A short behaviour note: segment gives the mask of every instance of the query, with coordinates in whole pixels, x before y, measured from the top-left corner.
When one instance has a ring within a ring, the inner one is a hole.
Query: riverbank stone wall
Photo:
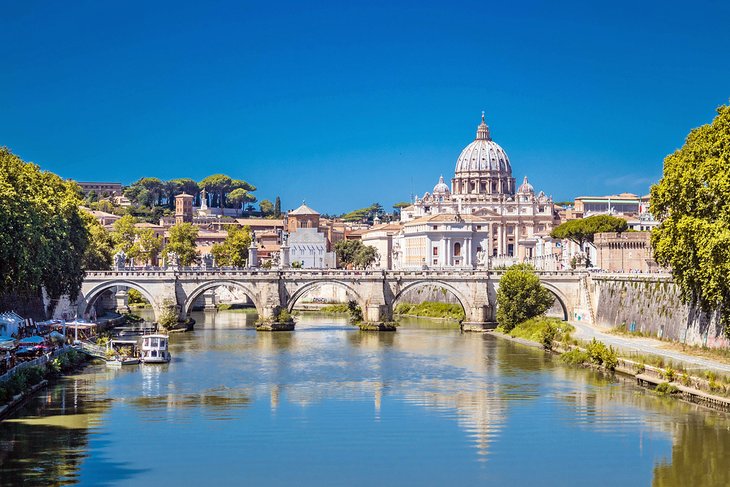
[[[624,325],[628,331],[636,331],[648,336],[699,346],[714,348],[730,348],[730,340],[727,339],[715,313],[705,313],[684,303],[681,299],[679,287],[671,281],[671,277],[631,275],[593,276],[591,287],[592,300],[595,311],[595,322],[599,327],[612,328]]]

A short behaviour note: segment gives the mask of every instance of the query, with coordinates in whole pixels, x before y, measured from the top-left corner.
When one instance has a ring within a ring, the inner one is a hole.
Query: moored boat
[[[112,367],[120,367],[128,365],[136,365],[140,363],[140,359],[136,358],[118,358],[116,359],[110,360],[106,362],[107,366]]]
[[[158,334],[141,336],[140,360],[144,363],[165,363],[171,361],[171,356],[168,350],[169,339],[168,335]]]

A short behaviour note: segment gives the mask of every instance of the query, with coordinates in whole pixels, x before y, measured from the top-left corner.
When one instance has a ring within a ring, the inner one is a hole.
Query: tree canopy
[[[272,216],[274,212],[274,204],[269,200],[265,199],[260,201],[259,205],[262,216]]]
[[[528,264],[517,264],[506,270],[499,281],[499,286],[497,292],[497,309],[496,318],[500,328],[507,332],[511,330],[517,325],[531,318],[544,314],[552,305],[555,298],[548,290],[541,285],[539,278],[534,271],[533,267]]]
[[[180,265],[185,266],[189,266],[197,262],[199,258],[196,246],[196,240],[198,233],[198,227],[190,223],[178,223],[169,228],[169,233],[168,244],[165,250],[168,252],[175,252],[178,256]]]
[[[688,136],[683,147],[665,158],[662,178],[651,190],[651,212],[661,223],[652,233],[652,244],[656,261],[663,266],[671,268],[674,280],[679,285],[686,300],[699,305],[706,311],[727,308],[730,304],[730,106],[722,106],[717,109],[718,114],[712,123],[692,130]],[[730,313],[722,313],[727,333]]]
[[[582,248],[586,242],[593,242],[595,233],[610,232],[622,232],[628,230],[628,223],[623,219],[607,215],[595,215],[586,218],[571,220],[565,222],[553,229],[550,235],[554,238],[571,240],[577,244]]]
[[[75,183],[63,180],[53,173],[41,170],[37,165],[25,162],[4,146],[0,150],[0,293],[11,292],[37,296],[43,287],[53,300],[65,294],[76,297],[82,283],[84,259],[90,239],[88,223],[80,208],[79,188]]]
[[[246,226],[242,227],[235,225],[231,225],[228,229],[228,233],[226,239],[221,243],[217,243],[212,246],[211,253],[215,260],[216,265],[221,266],[244,267],[248,259],[248,249],[251,244],[252,238],[250,227]]]
[[[382,206],[378,203],[374,203],[367,207],[354,210],[342,216],[342,220],[349,222],[360,222],[367,221],[371,222],[377,216],[379,217],[383,215],[383,210]]]
[[[375,247],[365,245],[359,240],[341,240],[335,244],[335,250],[339,267],[353,267],[363,269],[367,268],[377,260],[378,254]]]
[[[124,215],[113,223],[112,228],[111,237],[114,244],[114,253],[122,251],[129,256],[137,235],[137,230],[135,226],[137,219],[131,215]]]
[[[158,256],[162,247],[162,238],[156,235],[154,230],[150,228],[145,228],[143,229],[137,229],[135,233],[136,237],[134,242],[129,252],[129,256],[140,263],[154,263]]]
[[[93,215],[83,210],[82,215],[86,228],[89,233],[89,243],[83,255],[82,266],[85,270],[105,270],[110,268],[112,264],[113,250],[113,241],[110,234],[99,222]]]

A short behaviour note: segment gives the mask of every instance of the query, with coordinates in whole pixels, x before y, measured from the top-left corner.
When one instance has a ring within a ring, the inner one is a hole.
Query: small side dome
[[[525,194],[534,194],[534,189],[532,185],[528,182],[528,179],[526,175],[523,180],[523,182],[518,189],[518,193]]]
[[[444,180],[443,176],[440,176],[439,181],[435,186],[433,189],[433,194],[436,195],[441,195],[445,196],[450,194],[450,190],[448,186],[444,181]]]

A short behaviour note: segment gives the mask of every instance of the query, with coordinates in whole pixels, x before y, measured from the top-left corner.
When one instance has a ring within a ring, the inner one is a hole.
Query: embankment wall
[[[706,346],[712,348],[730,348],[730,340],[727,339],[715,313],[705,313],[684,303],[681,299],[679,289],[668,276],[645,276],[637,275],[621,275],[593,276],[591,280],[592,303],[594,307],[596,325],[607,328],[625,325],[627,330],[639,331],[646,335],[698,346]]]

